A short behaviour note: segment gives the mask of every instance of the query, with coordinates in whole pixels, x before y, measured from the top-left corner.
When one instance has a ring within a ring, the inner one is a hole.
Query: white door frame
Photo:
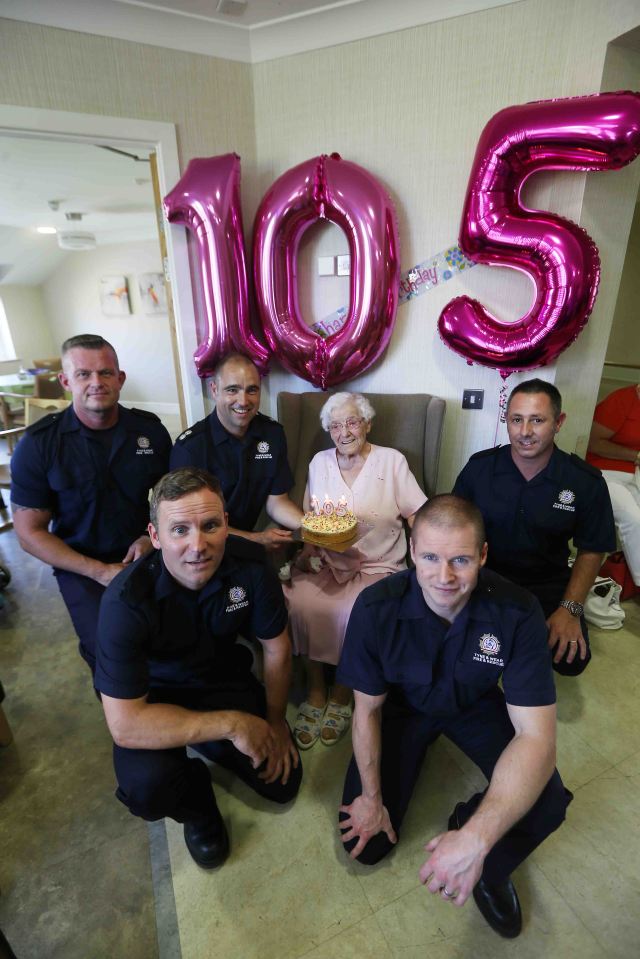
[[[179,179],[181,174],[179,163],[175,125],[168,123],[0,104],[0,136],[15,136],[83,142],[132,150],[143,148],[154,150],[156,154],[161,194],[166,195]],[[189,424],[206,416],[201,379],[196,374],[193,355],[197,347],[195,316],[185,227],[170,227],[165,218],[168,263],[165,266],[171,279],[176,327],[176,334],[186,413]]]

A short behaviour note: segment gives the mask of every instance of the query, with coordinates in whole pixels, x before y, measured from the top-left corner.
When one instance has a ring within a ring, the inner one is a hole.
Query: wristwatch
[[[584,609],[584,605],[576,601],[568,600],[560,600],[559,606],[566,608],[570,612],[572,616],[578,618],[582,616]]]

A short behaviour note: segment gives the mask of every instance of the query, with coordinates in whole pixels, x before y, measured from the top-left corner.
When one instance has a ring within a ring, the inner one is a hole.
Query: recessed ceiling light
[[[49,235],[56,234],[57,232],[56,228],[52,226],[41,226],[37,228],[37,233],[42,234]]]

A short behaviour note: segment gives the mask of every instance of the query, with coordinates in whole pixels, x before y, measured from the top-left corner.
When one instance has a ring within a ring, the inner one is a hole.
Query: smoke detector
[[[216,8],[216,12],[230,16],[242,16],[247,6],[247,0],[219,0]]]
[[[57,241],[60,248],[65,250],[78,251],[93,249],[96,247],[96,238],[93,233],[77,231],[71,232],[61,232],[57,234]]]

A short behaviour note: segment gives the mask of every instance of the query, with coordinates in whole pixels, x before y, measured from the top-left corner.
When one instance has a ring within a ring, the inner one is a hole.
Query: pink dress
[[[345,482],[339,470],[335,448],[319,452],[310,463],[306,497],[316,496],[321,504],[326,495],[336,503],[342,496],[359,520],[374,527],[354,547],[342,553],[318,550],[324,565],[319,573],[307,573],[293,568],[291,582],[283,587],[289,608],[289,624],[295,654],[307,655],[312,660],[334,664],[338,662],[351,609],[359,593],[374,582],[406,567],[406,538],[402,520],[413,514],[426,500],[403,455],[394,449],[372,445],[369,455],[351,489]]]

